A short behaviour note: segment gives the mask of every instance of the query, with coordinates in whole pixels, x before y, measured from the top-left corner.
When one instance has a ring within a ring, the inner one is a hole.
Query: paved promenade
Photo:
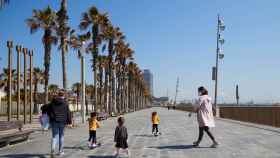
[[[129,145],[132,158],[280,158],[280,134],[275,127],[275,131],[241,125],[233,122],[221,120],[216,120],[217,127],[212,130],[217,139],[221,145],[217,148],[209,148],[211,142],[206,134],[199,148],[193,148],[191,144],[197,137],[198,132],[195,114],[189,119],[186,112],[163,109],[164,108],[152,108],[125,115],[126,124],[129,134]],[[116,118],[111,118],[101,123],[101,129],[97,131],[98,139],[102,144],[102,146],[93,150],[87,149],[87,142],[88,134],[87,125],[81,125],[74,129],[67,129],[65,133],[65,157],[78,158],[111,158],[114,152],[114,146],[113,139],[114,129],[116,125]],[[27,142],[25,142],[0,149],[0,158],[19,158],[23,157],[38,158],[45,158],[50,157],[50,133],[45,133],[37,132],[31,135],[31,139]],[[151,136],[150,113],[155,110],[158,112],[161,118],[160,130],[163,134],[158,137]]]

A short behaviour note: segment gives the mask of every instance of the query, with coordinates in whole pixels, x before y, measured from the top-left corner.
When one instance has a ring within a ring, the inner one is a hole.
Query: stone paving
[[[170,110],[162,108],[152,108],[125,115],[126,124],[129,134],[129,145],[132,158],[219,158],[280,158],[280,132],[276,130],[268,130],[239,124],[231,121],[221,120],[216,120],[217,127],[211,130],[221,145],[217,148],[209,148],[211,142],[207,135],[204,135],[204,138],[199,148],[193,148],[191,144],[197,137],[198,129],[195,115],[189,118],[186,112]],[[81,125],[74,129],[67,129],[65,135],[65,155],[62,157],[85,158],[112,158],[114,153],[114,144],[113,139],[114,129],[116,125],[116,118],[111,118],[101,123],[102,128],[97,131],[98,139],[102,144],[102,146],[93,150],[87,149],[87,142],[88,134],[87,125]],[[13,145],[0,149],[0,158],[19,158],[23,157],[36,158],[45,158],[50,157],[50,132],[45,133],[39,132],[35,132],[29,141]],[[150,113],[155,110],[158,112],[161,118],[160,130],[162,135],[155,137],[151,135]]]

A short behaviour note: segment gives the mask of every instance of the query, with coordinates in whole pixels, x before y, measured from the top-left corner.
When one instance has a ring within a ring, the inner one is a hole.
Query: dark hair
[[[58,97],[65,97],[65,95],[66,91],[63,89],[58,89],[57,92],[56,92]]]
[[[202,86],[198,88],[198,92],[202,93],[200,94],[203,95],[208,95],[208,92],[206,88]]]
[[[97,115],[97,113],[96,112],[92,112],[91,115],[91,117],[96,117]]]
[[[124,117],[120,116],[122,117],[119,117],[117,121],[120,126],[122,126],[124,123],[125,122]]]
[[[152,111],[152,116],[158,115],[157,114],[157,112],[155,110],[153,113]]]

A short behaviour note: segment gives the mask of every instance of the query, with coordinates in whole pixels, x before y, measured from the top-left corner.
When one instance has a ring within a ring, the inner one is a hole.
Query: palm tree
[[[61,51],[62,73],[63,77],[63,87],[66,91],[67,89],[67,64],[66,55],[68,51],[68,48],[67,39],[69,35],[70,27],[68,27],[67,22],[69,18],[67,14],[66,0],[62,0],[61,3],[61,7],[59,11],[57,13],[56,21],[58,26],[56,30],[56,32],[58,36],[60,39],[60,43],[59,48]]]
[[[76,100],[77,110],[78,112],[78,104],[81,92],[81,83],[77,82],[72,85],[72,89],[73,93],[77,94],[76,95]]]
[[[107,13],[101,14],[103,13],[99,13],[98,9],[94,6],[91,6],[88,11],[82,14],[82,18],[79,26],[81,30],[90,30],[87,32],[91,32],[92,43],[90,43],[87,50],[89,50],[92,55],[92,66],[94,73],[94,77],[95,97],[94,101],[96,102],[93,104],[97,105],[97,80],[97,69],[96,64],[99,50],[99,46],[102,42],[101,36],[100,35],[105,26],[108,25],[108,21]],[[96,108],[96,110],[100,108],[98,105]]]
[[[126,85],[126,69],[127,71],[126,63],[128,59],[133,61],[133,57],[132,56],[134,52],[130,47],[129,49],[129,44],[126,44],[123,40],[119,40],[115,45],[116,57],[116,59],[115,59],[118,64],[117,70],[118,82],[117,90],[120,95],[120,98],[118,98],[118,106],[120,106],[121,112],[127,111],[127,107],[126,96],[124,96],[128,93],[124,90],[127,88]]]
[[[0,0],[0,10],[11,1],[9,0]]]
[[[42,38],[43,43],[44,47],[44,76],[45,80],[44,84],[45,98],[45,103],[49,102],[48,101],[48,90],[49,78],[49,74],[51,58],[51,51],[52,45],[57,43],[57,39],[53,32],[55,31],[53,31],[56,26],[55,21],[56,17],[56,13],[48,6],[48,7],[42,10],[33,10],[33,13],[32,17],[27,19],[26,22],[27,24],[30,28],[31,34],[35,33],[36,31],[40,29],[44,31],[44,34]]]
[[[98,100],[97,104],[101,111],[105,109],[105,103],[102,98],[103,94],[106,95],[103,92],[103,76],[106,59],[106,56],[102,55],[99,55],[97,58],[97,64],[98,72],[99,72],[97,76],[98,94],[97,93],[98,99]],[[101,106],[104,105],[104,107]]]
[[[0,88],[4,89],[5,93],[8,94],[8,76],[9,70],[7,68],[3,68],[3,73],[0,74],[0,78],[1,82],[0,84]],[[16,90],[17,74],[15,69],[12,69],[12,89],[15,93]]]
[[[109,23],[105,28],[102,33],[102,35],[101,33],[102,39],[106,40],[108,44],[107,48],[108,50],[108,68],[109,69],[105,70],[105,81],[106,91],[109,90],[109,98],[108,102],[109,114],[110,114],[113,112],[114,96],[115,91],[114,86],[115,82],[114,81],[113,68],[113,64],[115,52],[114,49],[115,41],[119,40],[123,40],[125,37],[117,26],[115,29],[112,24]],[[109,88],[106,87],[110,84]],[[108,83],[106,83],[107,81],[108,79]]]
[[[32,81],[34,85],[34,104],[35,102],[34,106],[33,113],[38,113],[38,89],[39,85],[44,83],[44,71],[38,67],[34,67],[36,68],[33,68],[33,81]]]
[[[54,96],[58,90],[59,88],[59,86],[55,84],[51,84],[48,86],[48,90],[51,96]]]

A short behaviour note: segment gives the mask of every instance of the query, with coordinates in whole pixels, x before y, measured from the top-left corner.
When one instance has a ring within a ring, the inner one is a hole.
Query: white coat
[[[198,104],[194,107],[197,112],[197,120],[200,128],[201,127],[206,126],[211,127],[215,127],[215,125],[213,113],[212,109],[211,98],[207,95],[201,95],[198,100]]]

